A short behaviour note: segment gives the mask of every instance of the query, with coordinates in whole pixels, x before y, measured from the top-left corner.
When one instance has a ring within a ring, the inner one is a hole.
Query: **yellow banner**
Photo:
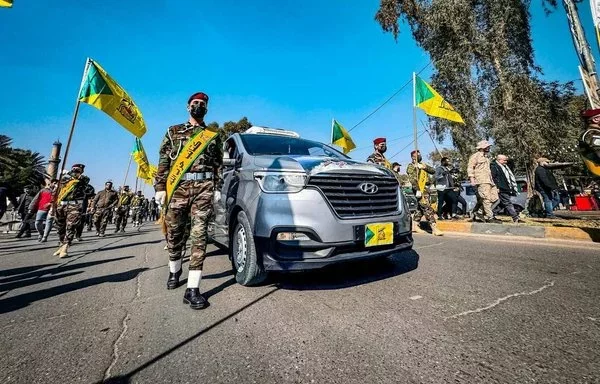
[[[58,196],[57,202],[60,203],[74,188],[79,181],[78,179],[73,179],[69,181],[63,186],[62,187]]]
[[[146,132],[146,126],[142,115],[139,109],[132,99],[122,87],[96,62],[90,59],[80,91],[79,98],[80,102],[86,103],[104,112],[112,118],[119,124],[140,139]]]
[[[367,224],[365,227],[365,246],[368,247],[393,244],[394,239],[393,236],[393,224],[391,221],[386,223],[379,223]]]
[[[200,131],[190,138],[181,151],[175,160],[173,165],[167,177],[166,184],[166,192],[167,194],[166,201],[167,206],[175,190],[183,176],[191,166],[196,159],[200,156],[210,142],[218,135],[218,131],[210,128],[205,128]]]

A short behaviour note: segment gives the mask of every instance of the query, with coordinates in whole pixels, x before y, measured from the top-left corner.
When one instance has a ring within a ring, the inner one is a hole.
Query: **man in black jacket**
[[[541,195],[543,199],[547,218],[557,218],[554,214],[554,209],[559,205],[558,192],[558,184],[552,172],[548,168],[550,161],[546,158],[542,158],[537,159],[538,166],[535,170],[535,188]]]
[[[496,160],[492,162],[490,167],[493,180],[499,191],[499,198],[496,207],[503,207],[512,218],[514,223],[521,223],[519,216],[515,209],[511,200],[511,196],[516,196],[517,192],[517,186],[516,179],[513,173],[507,165],[508,157],[504,155],[497,155]]]

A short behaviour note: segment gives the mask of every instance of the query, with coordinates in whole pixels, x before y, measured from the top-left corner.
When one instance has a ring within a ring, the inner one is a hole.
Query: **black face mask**
[[[190,107],[190,114],[194,119],[199,120],[203,120],[203,119],[207,112],[207,107],[203,104],[195,104]]]
[[[419,155],[417,157],[417,162],[421,162],[422,161],[422,157],[423,156]]]

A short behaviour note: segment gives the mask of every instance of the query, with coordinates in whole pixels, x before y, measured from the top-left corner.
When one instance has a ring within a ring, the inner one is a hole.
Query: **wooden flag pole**
[[[127,185],[127,181],[128,175],[132,161],[132,159],[133,155],[131,154],[130,153],[130,157],[126,172],[123,184],[122,186],[123,186]]]
[[[67,164],[67,160],[73,136],[79,109],[80,105],[80,98],[79,96],[84,83],[85,82],[90,63],[90,59],[87,57],[80,86],[77,97],[77,100],[70,130],[67,143],[63,157],[60,171],[57,177],[58,181],[55,196],[58,197],[60,193],[62,176],[65,169],[65,164]],[[55,205],[58,202],[54,201]]]

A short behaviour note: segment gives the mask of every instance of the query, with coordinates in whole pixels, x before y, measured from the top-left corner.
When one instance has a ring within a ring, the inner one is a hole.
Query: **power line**
[[[401,92],[404,88],[412,83],[412,76],[405,84],[385,101],[373,111],[368,115],[356,124],[351,128],[347,131],[349,132],[351,131],[360,125],[365,121],[368,119],[377,112],[397,95]],[[419,74],[425,70],[427,68],[428,68],[431,63],[431,61],[426,65],[421,69],[421,70],[416,73]]]
[[[413,136],[413,133],[410,134],[389,140],[387,140],[387,143],[389,143],[393,142]],[[373,145],[365,145],[367,146],[363,146],[353,149],[353,151],[369,148],[373,147],[371,146]]]
[[[390,157],[390,159],[394,158],[396,156],[406,149],[407,148],[414,143],[414,140],[412,140],[412,141],[400,150]],[[422,131],[417,137],[417,139],[422,136],[422,135],[426,133],[426,131]]]

